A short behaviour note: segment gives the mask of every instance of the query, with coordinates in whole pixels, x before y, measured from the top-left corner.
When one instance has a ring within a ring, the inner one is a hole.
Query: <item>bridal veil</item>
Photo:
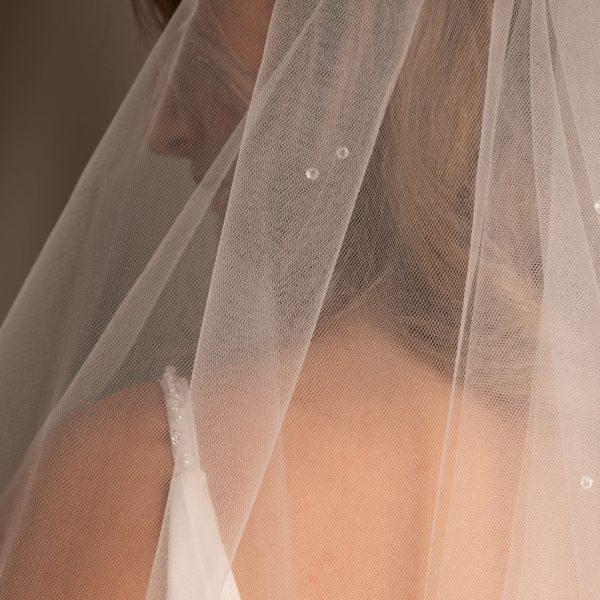
[[[88,164],[0,330],[0,599],[249,599],[598,600],[600,588],[600,3],[592,0],[184,0],[167,25]]]

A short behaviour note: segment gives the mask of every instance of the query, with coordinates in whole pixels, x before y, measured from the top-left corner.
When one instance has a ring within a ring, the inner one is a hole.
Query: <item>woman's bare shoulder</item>
[[[172,466],[168,427],[161,390],[157,381],[128,387],[70,413],[48,437],[42,453],[31,493],[25,498],[12,498],[25,506],[11,557],[3,577],[0,598],[19,598],[23,600],[43,597],[49,600],[69,598],[96,599],[109,597],[118,600],[144,597],[160,532]],[[58,562],[51,557],[61,557]]]

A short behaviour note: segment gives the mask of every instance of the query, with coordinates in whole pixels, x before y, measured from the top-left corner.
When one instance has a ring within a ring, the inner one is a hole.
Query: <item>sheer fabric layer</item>
[[[184,0],[161,36],[82,176],[0,331],[0,599],[145,598],[149,600],[379,598],[522,600],[600,598],[600,287],[600,5],[594,0],[481,0],[372,0],[363,3],[332,0]]]

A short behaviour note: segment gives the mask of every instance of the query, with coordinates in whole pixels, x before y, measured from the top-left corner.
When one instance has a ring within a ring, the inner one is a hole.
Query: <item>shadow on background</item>
[[[36,0],[0,1],[0,324],[4,318],[21,285],[71,193],[82,171],[141,66],[148,49],[132,13],[129,0],[53,0],[47,3]]]

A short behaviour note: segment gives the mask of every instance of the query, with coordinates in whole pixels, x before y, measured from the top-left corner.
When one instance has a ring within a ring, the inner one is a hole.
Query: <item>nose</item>
[[[165,95],[156,111],[150,136],[149,147],[151,151],[157,154],[176,157],[189,157],[192,140],[192,131],[189,121],[186,117],[180,100],[178,100],[176,92],[171,88]]]

